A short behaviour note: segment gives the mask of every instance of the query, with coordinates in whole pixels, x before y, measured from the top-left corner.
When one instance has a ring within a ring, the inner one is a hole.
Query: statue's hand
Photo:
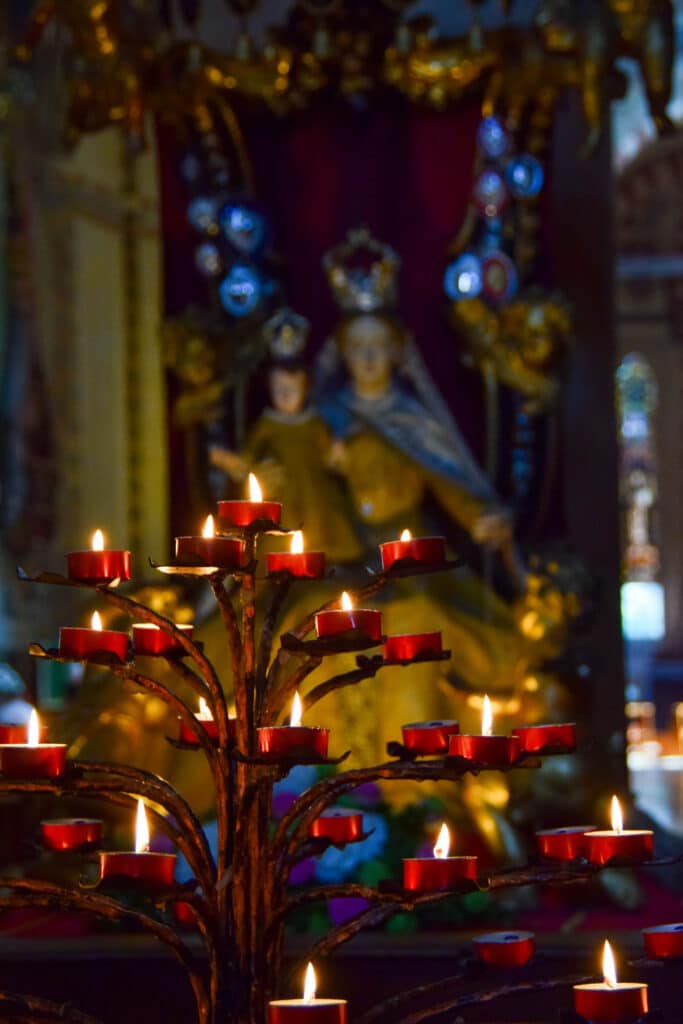
[[[511,516],[503,510],[497,510],[484,512],[476,520],[472,529],[472,537],[478,543],[495,550],[503,547],[511,542],[513,535],[513,524]]]
[[[246,467],[243,458],[237,453],[225,448],[215,445],[209,446],[209,460],[212,465],[221,469],[237,482],[242,481],[246,475]]]

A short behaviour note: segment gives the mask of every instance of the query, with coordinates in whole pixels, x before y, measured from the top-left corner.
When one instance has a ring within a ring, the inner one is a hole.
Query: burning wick
[[[104,537],[103,533],[100,529],[96,529],[93,534],[92,539],[91,545],[93,551],[104,551]]]
[[[91,629],[98,632],[102,632],[103,628],[101,617],[99,613],[96,611],[92,613],[91,622]]]
[[[248,477],[249,491],[249,500],[253,502],[263,502],[263,494],[259,483],[256,477],[253,473],[249,473]]]
[[[199,697],[199,710],[195,717],[200,721],[213,721],[213,714],[206,701],[203,697]]]
[[[316,996],[317,981],[315,971],[313,965],[309,962],[306,969],[304,984],[303,999],[306,1002],[312,1002]]]
[[[348,592],[344,591],[341,596],[341,608],[346,611],[353,611],[353,603],[351,598]]]
[[[150,831],[143,800],[138,797],[137,806],[135,842],[135,852],[139,854],[149,852],[150,844]]]
[[[215,537],[215,528],[214,519],[212,515],[208,515],[205,522],[204,526],[202,530],[202,536],[205,538],[211,538]]]
[[[300,727],[302,724],[302,704],[297,690],[294,696],[292,704],[292,708],[290,718],[290,727]]]
[[[617,978],[615,961],[612,949],[610,945],[609,941],[605,940],[603,950],[602,967],[605,983],[611,988],[616,988],[618,984]]]
[[[304,550],[304,540],[302,530],[296,530],[292,536],[290,548],[290,552],[293,554],[302,554]]]
[[[38,715],[35,708],[31,710],[27,732],[27,745],[30,747],[39,747],[40,725]]]
[[[400,536],[400,541],[405,542],[412,540],[412,532],[408,529],[404,529]]]
[[[484,695],[482,710],[482,736],[493,736],[493,718],[491,704],[488,695]]]
[[[611,822],[612,830],[617,833],[623,833],[623,817],[619,801],[616,795],[613,795],[611,803]],[[607,947],[610,944],[606,943]]]
[[[449,830],[446,824],[443,823],[440,830],[436,843],[433,849],[434,857],[438,859],[447,859],[450,852],[451,839]]]

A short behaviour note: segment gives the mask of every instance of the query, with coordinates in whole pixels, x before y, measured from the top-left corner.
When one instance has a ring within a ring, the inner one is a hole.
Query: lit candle
[[[616,857],[638,862],[652,859],[654,854],[653,841],[653,832],[649,830],[624,830],[621,807],[617,797],[613,795],[611,805],[611,830],[589,832],[586,836],[586,856],[591,863],[602,865]]]
[[[259,752],[264,755],[289,759],[302,758],[306,760],[326,760],[328,751],[329,729],[302,725],[302,705],[298,692],[294,696],[289,725],[262,727],[257,729],[257,739]]]
[[[101,843],[104,822],[100,819],[72,818],[42,820],[40,825],[42,842],[46,848],[57,851],[64,851],[77,850],[86,847],[92,847]]]
[[[409,662],[419,657],[423,659],[436,658],[442,654],[442,639],[440,631],[430,633],[395,635],[387,637],[383,650],[383,657],[385,661]]]
[[[302,999],[277,1000],[269,1002],[269,1024],[346,1024],[346,1000],[316,998],[316,978],[313,966],[309,963],[307,968]]]
[[[210,740],[215,744],[218,740],[218,729],[211,710],[204,698],[199,697],[199,709],[194,718],[200,722]],[[180,742],[188,745],[199,746],[199,741],[185,721],[179,717],[180,730],[179,737]],[[234,742],[236,735],[236,719],[231,717],[228,721],[228,741]]]
[[[507,967],[521,966],[528,962],[533,954],[535,945],[535,936],[533,932],[495,932],[478,936],[473,939],[473,944],[475,952],[482,961],[490,966]]]
[[[449,742],[449,756],[457,756],[489,767],[504,766],[512,763],[519,757],[519,743],[518,738],[499,735],[493,735],[493,718],[491,704],[487,694],[483,697],[482,714],[482,735],[457,734],[450,737]]]
[[[444,822],[433,850],[433,858],[411,858],[403,860],[403,881],[404,889],[414,891],[440,891],[459,888],[460,883],[465,879],[475,881],[477,876],[477,856],[449,856],[451,842],[448,828]]]
[[[104,851],[100,852],[100,877],[126,878],[156,888],[166,888],[173,884],[176,854],[150,852],[150,831],[143,800],[138,798],[137,805],[135,835],[135,852]]]
[[[270,552],[266,554],[266,566],[268,575],[280,572],[286,572],[297,578],[321,578],[325,572],[326,560],[324,552],[304,552],[304,540],[302,531],[298,530],[293,533],[289,552]]]
[[[459,723],[455,721],[441,720],[437,721],[410,723],[402,726],[403,745],[413,753],[423,755],[434,755],[447,753],[449,746],[449,737],[459,733]]]
[[[175,555],[177,564],[192,567],[212,567],[225,570],[235,570],[243,567],[244,557],[244,542],[240,539],[215,536],[214,516],[208,515],[202,530],[202,536],[181,536],[175,538]]]
[[[382,615],[380,611],[372,609],[354,609],[352,600],[348,592],[343,592],[340,601],[341,607],[337,609],[331,609],[319,612],[315,616],[315,628],[318,638],[329,638],[345,634],[353,630],[363,634],[373,641],[381,642],[382,636]]]
[[[40,742],[40,724],[37,712],[32,709],[26,733],[26,742],[21,744],[0,745],[0,769],[3,776],[16,779],[55,778],[64,774],[66,763],[66,744],[48,744]]]
[[[402,532],[399,540],[387,542],[380,545],[382,568],[386,571],[396,562],[413,562],[423,564],[434,564],[444,562],[446,558],[446,551],[445,538],[436,536],[428,537],[413,538],[409,529]]]
[[[104,536],[101,530],[97,528],[92,537],[91,550],[72,552],[67,555],[67,571],[70,579],[91,584],[107,584],[116,579],[123,580],[129,580],[131,575],[131,556],[130,551],[122,550],[107,550],[104,546]]]
[[[156,657],[183,653],[184,649],[176,638],[155,624],[149,623],[133,623],[133,649],[136,656]],[[182,631],[188,639],[192,639],[193,629],[192,624],[176,624],[176,628]]]
[[[363,834],[363,817],[361,812],[344,808],[333,808],[327,810],[310,825],[309,835],[314,838],[323,838],[338,844],[359,840]]]
[[[547,859],[562,861],[572,861],[586,856],[587,850],[586,834],[595,831],[595,826],[574,826],[536,832],[536,837],[538,849],[541,856]]]
[[[128,658],[129,635],[126,631],[103,630],[101,617],[97,611],[92,614],[90,627],[61,627],[59,635],[59,653],[61,657],[76,660],[87,660],[94,656],[102,654],[114,654],[120,661],[124,661]]]
[[[512,728],[511,733],[519,739],[521,753],[544,753],[547,757],[548,753],[570,753],[576,749],[576,727],[574,723],[561,723],[559,724],[540,725]]]
[[[264,501],[261,487],[253,473],[249,473],[248,480],[249,500],[226,500],[218,502],[218,517],[230,526],[244,528],[260,520],[276,525],[280,523],[282,508],[282,504],[274,501]]]
[[[647,956],[651,959],[683,958],[683,923],[666,924],[643,929],[643,937]]]
[[[573,987],[575,1012],[594,1024],[624,1024],[629,1021],[635,1021],[648,1012],[648,998],[647,985],[643,983],[630,983],[618,982],[614,957],[609,942],[605,941],[603,953],[603,982],[578,985]]]

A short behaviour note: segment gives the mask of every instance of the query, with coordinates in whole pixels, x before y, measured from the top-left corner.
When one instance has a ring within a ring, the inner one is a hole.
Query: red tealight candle
[[[378,642],[382,640],[382,612],[372,609],[354,609],[350,596],[346,591],[341,596],[341,608],[318,612],[315,616],[315,628],[318,638],[329,638],[355,630]]]
[[[652,959],[658,959],[679,958],[683,957],[683,923],[675,923],[661,925],[644,929],[643,934],[645,949],[648,957]]]
[[[403,860],[403,884],[405,890],[426,892],[441,891],[459,888],[460,883],[465,879],[475,881],[477,876],[477,856],[449,856],[450,844],[450,834],[447,826],[443,823],[434,850],[434,858],[411,858]]]
[[[177,901],[173,903],[173,914],[176,920],[182,925],[189,928],[196,928],[198,924],[197,916],[193,906],[188,901]]]
[[[535,833],[539,852],[543,858],[563,861],[572,861],[586,856],[586,834],[595,830],[595,826],[574,826],[549,830],[542,830]]]
[[[26,741],[21,744],[14,743],[0,746],[0,770],[4,777],[18,779],[57,778],[64,774],[66,763],[66,744],[48,744],[40,743],[40,725],[37,713],[33,708],[26,732]]]
[[[413,538],[410,530],[404,530],[399,540],[384,543],[380,545],[382,568],[386,571],[397,561],[405,559],[424,564],[432,564],[445,561],[446,557],[445,537],[429,537]]]
[[[143,800],[138,798],[136,821],[136,829],[135,852],[119,852],[101,851],[100,856],[100,875],[101,881],[108,876],[124,876],[153,888],[164,888],[173,886],[176,855],[150,852],[150,834]]]
[[[91,550],[79,551],[67,554],[67,571],[70,579],[91,584],[107,584],[116,579],[129,580],[131,575],[131,552],[124,550],[105,550],[103,533],[98,529],[93,534]]]
[[[230,526],[244,528],[259,520],[266,520],[276,524],[280,523],[282,508],[282,503],[271,501],[264,501],[261,488],[254,474],[250,473],[248,478],[249,482],[249,500],[224,500],[218,502],[218,514],[220,519]]]
[[[479,958],[485,963],[491,966],[506,967],[515,967],[524,965],[530,960],[533,954],[535,945],[535,935],[531,932],[496,932],[474,937],[473,942],[474,950]]]
[[[429,755],[445,754],[448,750],[450,736],[455,735],[459,732],[459,722],[443,720],[438,721],[411,723],[402,726],[403,744],[406,748],[416,754]]]
[[[215,528],[213,516],[208,516],[203,527],[202,536],[181,536],[175,538],[175,557],[178,564],[190,567],[199,566],[208,566],[226,570],[236,570],[242,568],[244,561],[244,542],[240,539],[215,536]]]
[[[133,628],[133,649],[136,656],[154,657],[182,653],[184,649],[175,637],[166,632],[157,625],[150,623],[134,623]],[[176,624],[176,628],[184,632],[188,639],[192,639],[193,626],[189,624]]]
[[[310,825],[309,835],[314,838],[325,838],[334,843],[344,843],[361,839],[363,832],[363,818],[361,812],[343,808],[334,808],[325,812]]]
[[[218,728],[211,711],[204,698],[199,697],[199,709],[194,718],[200,723],[206,732],[209,739],[213,742],[218,742]],[[179,740],[187,745],[199,746],[199,741],[183,718],[179,718],[180,729]],[[236,735],[236,721],[233,717],[228,719],[228,741],[234,742]]]
[[[289,725],[262,727],[257,729],[257,740],[259,752],[264,755],[295,760],[296,758],[326,760],[328,751],[329,729],[302,725],[302,706],[298,693],[295,693]]]
[[[429,633],[406,635],[396,635],[387,637],[383,650],[383,656],[385,661],[409,661],[418,657],[438,657],[442,652],[442,640],[440,631]]]
[[[129,634],[121,631],[107,630],[102,629],[101,617],[97,611],[92,615],[90,628],[82,627],[60,627],[59,642],[59,653],[61,657],[76,660],[87,660],[92,656],[105,653],[116,655],[122,662],[128,658]]]
[[[617,796],[612,796],[611,815],[612,829],[608,831],[593,831],[586,834],[586,856],[591,863],[600,865],[605,864],[615,857],[640,862],[651,859],[654,855],[653,834],[652,830],[624,830],[621,808]]]
[[[647,985],[643,983],[621,983],[617,981],[615,964],[610,944],[606,941],[604,946],[603,961],[604,982],[578,985],[573,987],[575,1012],[594,1024],[624,1024],[638,1019],[648,1012],[648,998]]]
[[[325,574],[326,560],[324,552],[304,552],[303,535],[302,531],[298,530],[292,536],[290,552],[270,552],[266,554],[266,565],[267,573],[271,575],[280,572],[287,572],[297,578],[320,578]]]
[[[511,730],[512,735],[519,739],[521,752],[528,753],[534,753],[549,748],[560,748],[564,751],[570,752],[576,749],[576,727],[574,723],[542,725],[523,727],[516,727]]]
[[[40,823],[42,841],[45,847],[58,851],[68,851],[80,849],[86,845],[92,845],[101,843],[104,822],[100,819],[70,818],[45,820]]]
[[[483,699],[482,718],[482,735],[455,734],[450,736],[448,752],[449,756],[458,756],[489,767],[501,767],[509,765],[516,761],[519,755],[519,740],[513,736],[498,736],[492,734],[493,725],[491,705],[489,699],[486,694]]]
[[[313,966],[309,962],[306,974],[303,999],[276,1000],[269,1002],[268,1011],[269,1024],[346,1024],[346,1012],[347,1004],[345,1000],[316,998],[316,980]]]
[[[27,723],[8,723],[6,724],[0,724],[0,745],[8,745],[25,744],[27,735]],[[45,726],[40,724],[40,741],[41,743],[47,734],[47,730]]]

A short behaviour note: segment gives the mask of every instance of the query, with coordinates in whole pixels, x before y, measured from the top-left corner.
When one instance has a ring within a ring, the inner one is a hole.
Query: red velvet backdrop
[[[281,258],[284,293],[289,304],[312,320],[312,349],[315,353],[338,316],[320,264],[323,252],[341,240],[349,227],[366,222],[378,238],[391,244],[402,257],[399,308],[420,345],[426,361],[477,456],[482,457],[485,430],[480,377],[460,364],[457,340],[448,326],[442,284],[448,244],[461,224],[468,203],[480,106],[476,99],[441,114],[394,102],[359,110],[343,104],[323,103],[297,116],[281,119],[266,115],[246,119],[244,126],[255,175],[257,198],[263,204],[272,226],[274,247]],[[185,217],[188,196],[178,170],[183,150],[163,127],[159,133],[165,280],[165,313],[172,314],[205,297],[205,288],[192,263],[196,239]],[[172,459],[172,495],[175,528],[182,523],[182,473],[178,459]]]

